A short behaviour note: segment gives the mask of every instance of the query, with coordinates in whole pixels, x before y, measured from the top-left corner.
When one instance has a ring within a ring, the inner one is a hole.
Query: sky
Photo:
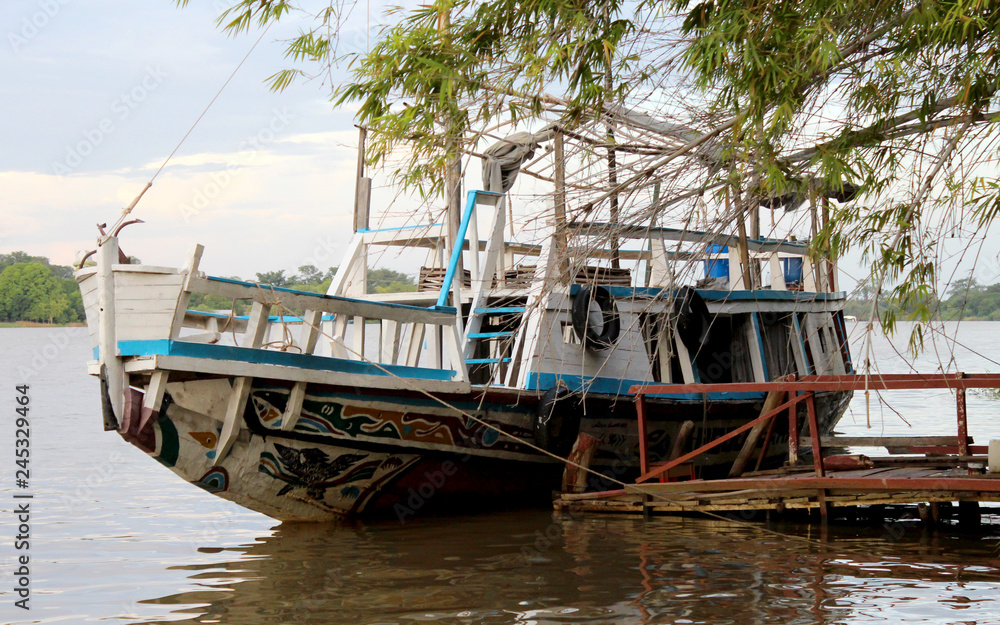
[[[256,40],[260,31],[233,38],[222,33],[214,23],[222,3],[218,0],[194,0],[182,10],[169,0],[7,0],[0,7],[0,68],[0,142],[0,253],[18,250],[49,257],[55,264],[71,264],[80,250],[94,249],[98,223],[115,221],[183,137]],[[336,110],[329,101],[330,88],[318,81],[302,82],[277,95],[266,87],[266,78],[287,65],[282,41],[298,31],[294,20],[272,27],[136,207],[132,215],[147,222],[125,228],[120,239],[123,250],[149,264],[181,266],[193,242],[206,245],[202,266],[209,273],[250,277],[256,272],[315,264],[324,268],[336,264],[351,235],[357,136],[352,111]],[[361,7],[342,34],[344,50],[366,46],[368,18]]]
[[[112,223],[140,192],[253,46],[261,31],[229,38],[214,23],[226,0],[192,0],[186,9],[177,8],[172,0],[5,0],[0,6],[0,121],[0,253],[22,250],[64,265],[72,264],[80,251],[94,249],[98,223]],[[296,33],[301,22],[294,15],[269,30],[136,207],[133,214],[147,223],[130,226],[121,234],[122,249],[151,265],[181,266],[194,242],[206,245],[201,267],[211,274],[252,278],[256,272],[284,269],[290,275],[305,263],[324,269],[336,265],[351,236],[357,133],[352,109],[336,109],[330,101],[330,85],[317,80],[297,83],[282,93],[272,93],[264,81],[290,64],[284,59],[284,41]],[[382,2],[355,3],[340,38],[341,52],[362,51],[372,42],[382,15]],[[1000,280],[1000,262],[992,239],[978,259],[977,277],[988,283]],[[860,257],[842,259],[844,287],[867,272]],[[386,265],[416,274],[411,260],[390,258]],[[373,212],[391,198],[391,189],[373,193]],[[944,244],[959,254],[970,242],[958,239]],[[336,83],[348,78],[343,68],[332,77]]]

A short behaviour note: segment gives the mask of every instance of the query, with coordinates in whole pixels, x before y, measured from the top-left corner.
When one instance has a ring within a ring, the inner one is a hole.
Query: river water
[[[738,519],[642,519],[595,515],[555,515],[546,508],[469,516],[346,524],[284,524],[226,502],[182,481],[114,434],[102,432],[97,381],[84,373],[90,350],[84,328],[61,329],[0,329],[0,568],[0,623],[214,623],[252,625],[345,623],[351,625],[477,623],[571,624],[683,623],[1000,623],[1000,526],[987,522],[979,531],[927,530],[912,522],[820,529],[804,524],[770,525]],[[837,430],[845,435],[955,434],[955,399],[945,391],[907,391],[872,397],[867,407],[860,393]],[[964,348],[939,340],[916,360],[918,370],[1000,371],[1000,323],[978,322],[946,327]],[[14,442],[15,384],[30,384],[31,457],[29,490],[15,489]],[[969,398],[970,430],[979,443],[1000,436],[999,400],[974,394]],[[15,551],[14,493],[31,492],[30,550]],[[909,372],[908,360],[888,340],[876,337],[869,353],[882,372]],[[15,607],[15,556],[30,554],[30,612]],[[855,364],[863,362],[862,325],[850,324]]]

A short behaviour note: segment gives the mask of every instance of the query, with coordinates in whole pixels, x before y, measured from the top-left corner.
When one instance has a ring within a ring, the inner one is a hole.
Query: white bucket
[[[988,453],[988,470],[992,473],[1000,473],[1000,440],[989,440]]]

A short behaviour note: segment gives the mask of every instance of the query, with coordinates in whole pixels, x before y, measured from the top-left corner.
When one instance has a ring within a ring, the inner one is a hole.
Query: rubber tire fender
[[[578,402],[567,397],[570,391],[562,382],[547,390],[537,406],[533,426],[534,442],[544,450],[564,458],[570,453],[579,433],[580,423],[580,407]]]
[[[614,300],[606,287],[598,286],[583,285],[573,299],[571,307],[571,318],[574,331],[586,349],[601,350],[610,348],[618,338],[620,331],[620,318]],[[600,308],[603,320],[602,332],[598,333],[590,326],[590,301],[596,302]]]
[[[674,312],[677,318],[677,328],[682,341],[692,355],[696,353],[706,344],[711,323],[711,317],[707,305],[697,290],[689,286],[682,286],[676,291],[674,299]]]

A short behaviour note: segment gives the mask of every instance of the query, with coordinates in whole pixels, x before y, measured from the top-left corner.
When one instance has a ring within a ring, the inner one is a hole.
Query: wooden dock
[[[789,378],[769,383],[664,385],[635,387],[640,438],[646,433],[644,396],[670,392],[768,392],[768,398],[757,418],[686,454],[676,440],[671,457],[657,462],[649,458],[644,441],[640,446],[640,475],[635,482],[617,490],[585,493],[563,493],[554,503],[556,510],[638,514],[728,513],[746,511],[818,511],[823,523],[833,516],[857,516],[858,512],[844,509],[908,505],[916,507],[923,521],[938,522],[942,507],[956,501],[962,519],[978,522],[980,502],[1000,502],[1000,473],[987,473],[987,446],[977,446],[968,432],[965,393],[968,388],[1000,388],[1000,374],[910,374],[887,376],[815,376],[799,379]],[[956,395],[956,436],[862,437],[821,437],[817,429],[812,393],[817,391],[867,388],[880,391],[902,389],[953,389]],[[727,479],[691,479],[699,455],[741,434],[745,443]],[[782,468],[765,471],[744,472],[752,457],[764,458],[779,415],[789,431],[788,459]],[[844,448],[884,448],[890,455],[878,457],[844,453]],[[799,427],[799,403],[805,403],[806,425]],[[807,447],[814,450],[810,458],[799,458]]]

